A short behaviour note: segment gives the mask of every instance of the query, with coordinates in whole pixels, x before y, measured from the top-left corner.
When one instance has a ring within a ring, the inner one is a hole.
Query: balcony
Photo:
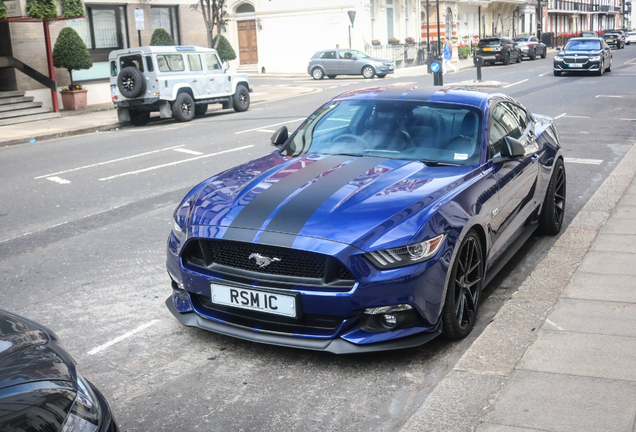
[[[598,11],[598,5],[580,2],[565,0],[553,0],[549,2],[549,12],[581,12],[588,13]]]

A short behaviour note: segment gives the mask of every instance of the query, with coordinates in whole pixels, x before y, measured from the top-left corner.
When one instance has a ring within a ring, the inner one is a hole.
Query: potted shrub
[[[376,39],[374,39],[371,41],[372,45],[377,46],[379,46],[381,44],[380,40]]]
[[[396,45],[400,43],[399,39],[392,37],[388,39],[388,44],[392,45]]]
[[[415,44],[415,39],[412,37],[406,37],[405,39],[405,43],[408,44]]]
[[[157,28],[153,33],[149,45],[152,46],[175,46],[176,44],[174,40],[170,34],[166,30],[161,28]]]
[[[72,70],[77,70],[88,69],[92,67],[92,59],[84,42],[74,29],[66,26],[60,33],[54,46],[53,53],[54,66],[67,69],[70,76],[70,85],[61,92],[62,96],[63,106],[65,110],[78,110],[87,108],[87,90],[80,85],[73,82]]]

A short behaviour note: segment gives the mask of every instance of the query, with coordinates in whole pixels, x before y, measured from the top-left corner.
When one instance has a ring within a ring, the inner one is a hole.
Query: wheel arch
[[[377,71],[374,65],[372,64],[366,64],[362,66],[360,70],[360,73],[361,75],[365,67],[371,67],[373,70],[375,75],[376,73],[377,75]]]
[[[247,81],[243,80],[237,80],[233,85],[233,94],[235,94],[239,86],[244,86],[249,92],[249,84]]]
[[[185,84],[180,84],[182,85],[176,85],[174,88],[173,93],[174,97],[173,102],[174,102],[180,93],[187,93],[194,99],[195,99],[194,94],[192,90],[189,86]]]

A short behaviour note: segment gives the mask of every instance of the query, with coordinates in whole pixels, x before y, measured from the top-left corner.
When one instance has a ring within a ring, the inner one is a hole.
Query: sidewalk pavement
[[[571,223],[546,256],[449,373],[437,386],[401,431],[554,432],[594,431],[635,432],[636,421],[636,146],[633,146],[623,159]]]

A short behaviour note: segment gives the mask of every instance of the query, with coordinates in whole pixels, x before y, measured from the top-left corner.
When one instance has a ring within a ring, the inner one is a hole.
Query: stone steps
[[[59,113],[52,113],[50,109],[42,107],[42,102],[34,102],[34,98],[25,96],[25,91],[6,91],[0,93],[0,126],[30,122],[31,121],[41,120],[59,117]]]

